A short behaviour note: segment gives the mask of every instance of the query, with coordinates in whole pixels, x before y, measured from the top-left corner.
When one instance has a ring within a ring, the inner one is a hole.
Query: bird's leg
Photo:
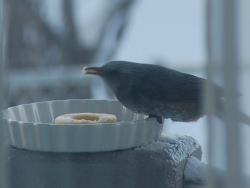
[[[163,120],[164,118],[160,116],[149,114],[147,118],[156,118],[158,123],[163,124]]]

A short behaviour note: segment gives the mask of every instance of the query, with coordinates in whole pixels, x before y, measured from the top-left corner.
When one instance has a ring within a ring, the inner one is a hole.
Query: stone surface
[[[40,188],[44,187],[49,188],[68,188],[89,187],[93,188],[98,187],[107,188],[114,187],[144,188],[151,187],[163,188],[173,187],[183,187],[183,180],[185,164],[189,156],[194,156],[201,159],[201,147],[192,137],[172,135],[162,135],[159,140],[145,146],[127,150],[111,152],[89,153],[54,153],[36,152],[14,148],[6,145],[4,149],[5,155],[7,184],[11,187]]]

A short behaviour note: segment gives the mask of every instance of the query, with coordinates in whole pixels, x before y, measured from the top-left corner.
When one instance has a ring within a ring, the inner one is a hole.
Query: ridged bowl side
[[[144,120],[144,116],[136,114],[124,108],[118,101],[104,100],[86,100],[71,100],[51,101],[27,104],[9,108],[3,111],[4,126],[4,130],[7,141],[12,145],[18,148],[28,149],[29,150],[55,152],[89,152],[110,151],[126,149],[143,145],[158,139],[161,134],[163,125],[157,122],[154,118]],[[118,122],[114,124],[71,125],[60,125],[54,124],[54,119],[60,115],[70,113],[76,113],[78,112],[108,113],[116,115]]]

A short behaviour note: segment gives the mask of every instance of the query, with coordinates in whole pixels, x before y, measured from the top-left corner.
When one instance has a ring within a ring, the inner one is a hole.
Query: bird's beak
[[[101,71],[99,67],[84,67],[82,71],[83,74],[92,74],[101,75],[102,72]]]

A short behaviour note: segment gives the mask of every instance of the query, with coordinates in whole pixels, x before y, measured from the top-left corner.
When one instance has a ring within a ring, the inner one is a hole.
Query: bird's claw
[[[148,118],[146,119],[151,118],[156,118],[156,119],[158,123],[163,124],[164,120],[164,118],[160,116],[154,115],[149,114]]]

